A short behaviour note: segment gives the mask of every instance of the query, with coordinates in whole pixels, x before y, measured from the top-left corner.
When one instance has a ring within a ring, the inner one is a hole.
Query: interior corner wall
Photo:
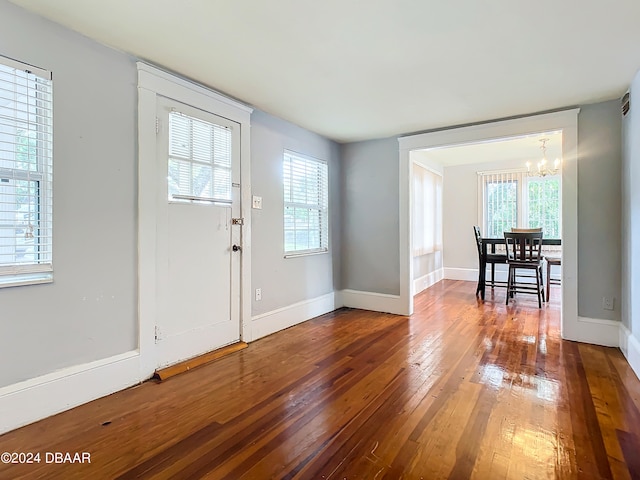
[[[321,136],[261,111],[255,109],[251,118],[251,155],[252,195],[262,196],[262,209],[252,209],[252,289],[262,288],[262,301],[256,301],[254,294],[252,301],[252,316],[257,316],[329,294],[340,288],[340,265],[341,243],[340,233],[341,215],[341,197],[340,184],[341,170],[339,145]],[[284,203],[282,166],[284,149],[328,162],[329,182],[330,234],[329,253],[285,258],[283,248],[284,227],[283,222]]]
[[[399,149],[397,137],[383,139],[343,144],[341,149],[342,165],[342,195],[343,205],[342,228],[342,289],[391,295],[400,295],[399,224]]]
[[[578,118],[578,316],[583,317],[619,321],[621,317],[621,176],[622,156],[621,113],[619,100],[604,102],[582,106]],[[614,297],[614,310],[604,310],[602,300],[604,296]]]
[[[0,370],[0,388],[61,369],[117,355],[137,348],[136,249],[136,70],[134,60],[30,13],[8,2],[0,0],[0,54],[53,71],[54,142],[53,147],[54,175],[53,179],[54,237],[53,251],[54,283],[0,289],[0,361],[5,367]]]

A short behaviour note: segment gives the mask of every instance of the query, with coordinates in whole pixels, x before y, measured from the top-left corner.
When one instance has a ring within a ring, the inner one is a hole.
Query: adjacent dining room
[[[430,149],[412,151],[414,189],[413,208],[413,242],[414,294],[430,283],[424,277],[437,269],[442,269],[444,278],[474,282],[477,297],[483,301],[510,302],[537,302],[539,307],[561,307],[562,271],[562,131],[550,131],[540,133]],[[519,258],[507,255],[507,233],[527,240]]]

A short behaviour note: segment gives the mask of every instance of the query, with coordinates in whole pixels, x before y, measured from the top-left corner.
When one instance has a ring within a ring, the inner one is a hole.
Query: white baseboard
[[[620,341],[619,339],[620,348],[632,369],[638,378],[640,379],[640,342],[625,325],[621,323],[620,326]]]
[[[576,326],[570,334],[565,334],[564,339],[603,346],[615,347],[619,347],[620,333],[620,328],[621,322],[617,321],[601,319],[596,319],[585,317],[578,317]]]
[[[460,268],[456,268],[446,267],[443,268],[444,272],[444,279],[456,280],[471,281],[477,282],[478,278],[478,269]]]
[[[414,296],[442,280],[444,277],[444,273],[442,268],[437,270],[426,275],[420,277],[414,280]]]
[[[404,310],[400,302],[401,299],[399,295],[394,295],[369,292],[346,289],[339,292],[339,304],[346,307],[352,308],[404,315]]]
[[[252,340],[256,340],[263,337],[332,311],[336,309],[335,295],[333,292],[328,294],[261,314],[252,317]]]
[[[1,388],[0,389],[0,434],[34,422],[137,384],[146,379],[141,377],[139,351],[132,351],[104,359],[68,368]]]
[[[444,267],[444,278],[446,279],[478,282],[478,268],[460,268]],[[495,276],[496,281],[507,281],[507,270],[505,265],[496,265]],[[487,277],[490,275],[490,267],[488,267]]]

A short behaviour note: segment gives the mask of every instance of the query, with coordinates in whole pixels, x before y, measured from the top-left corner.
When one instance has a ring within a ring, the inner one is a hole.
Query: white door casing
[[[250,303],[251,237],[250,199],[251,195],[250,172],[250,122],[251,108],[211,90],[158,69],[142,62],[138,62],[138,197],[138,272],[139,358],[140,378],[149,378],[160,363],[155,338],[157,320],[162,308],[157,279],[158,233],[163,216],[158,213],[161,198],[167,199],[166,190],[158,188],[158,174],[166,177],[167,171],[158,162],[156,123],[158,97],[165,97],[187,105],[196,105],[200,110],[214,114],[237,123],[240,133],[240,188],[238,193],[240,200],[240,217],[244,219],[244,224],[241,228],[241,238],[240,273],[238,278],[240,302],[239,307],[240,339],[248,342],[252,340]]]
[[[410,151],[496,140],[510,137],[554,131],[562,131],[562,252],[562,293],[561,330],[562,338],[573,340],[581,340],[581,326],[578,319],[577,270],[577,208],[578,108],[550,113],[530,116],[464,127],[459,127],[403,137],[399,138],[400,202],[399,220],[400,234],[400,306],[405,314],[410,315],[413,311],[413,298],[411,294],[411,282],[413,278],[411,222],[410,216],[412,163],[410,159]]]

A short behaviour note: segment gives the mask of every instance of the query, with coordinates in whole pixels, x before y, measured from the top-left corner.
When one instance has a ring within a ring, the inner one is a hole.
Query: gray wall
[[[399,279],[399,149],[397,137],[384,139],[346,144],[342,145],[341,153],[342,161],[342,197],[343,205],[342,228],[342,288],[378,293],[398,295],[400,290]]]
[[[0,4],[0,54],[53,71],[54,86],[54,284],[0,289],[0,361],[4,366],[0,371],[0,387],[66,367],[99,359],[135,349],[137,345],[136,262],[136,70],[132,58],[108,49],[2,0]]]
[[[578,314],[585,317],[615,320],[621,320],[621,236],[621,123],[620,102],[616,100],[581,107],[578,120]],[[602,308],[602,296],[610,296],[615,298],[613,312]]]
[[[630,90],[631,94],[631,110],[624,120],[624,132],[622,178],[622,202],[623,208],[622,237],[622,249],[623,255],[622,262],[624,266],[622,279],[623,307],[622,318],[625,325],[629,328],[636,339],[640,338],[640,187],[640,72],[638,72],[633,80]]]
[[[253,294],[252,315],[256,315],[339,290],[341,245],[340,240],[341,207],[339,145],[325,138],[260,111],[254,111],[251,120],[251,146],[252,194],[263,198],[263,210],[252,209],[252,287],[262,289],[262,301],[256,302]],[[329,174],[330,240],[329,253],[289,258],[283,258],[283,214],[284,204],[282,164],[284,149],[290,150],[328,162]]]

